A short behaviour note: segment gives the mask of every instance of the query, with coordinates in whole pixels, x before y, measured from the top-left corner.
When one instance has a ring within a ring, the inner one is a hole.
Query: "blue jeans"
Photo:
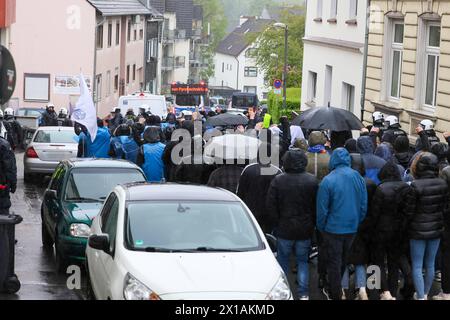
[[[432,286],[435,274],[435,260],[440,244],[440,239],[426,240],[416,240],[410,239],[410,249],[412,264],[412,276],[418,299],[423,299],[425,294],[427,296]],[[425,280],[423,274],[423,269],[425,266]]]
[[[309,269],[308,260],[311,243],[311,240],[296,241],[292,240],[287,240],[278,238],[277,259],[286,276],[289,274],[289,260],[292,253],[293,248],[295,245],[295,252],[297,268],[298,294],[299,297],[304,296],[309,296]]]
[[[356,265],[355,268],[355,287],[356,289],[365,288],[367,283],[367,274],[366,267],[363,265]],[[342,278],[341,284],[343,289],[349,289],[349,281],[350,283],[349,274],[349,268],[347,267]]]

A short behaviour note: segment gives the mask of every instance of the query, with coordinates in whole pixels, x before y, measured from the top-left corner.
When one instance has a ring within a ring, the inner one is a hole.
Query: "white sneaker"
[[[417,293],[414,293],[413,299],[416,300],[428,300],[428,296],[426,295],[425,294],[423,299],[418,299],[417,297]]]
[[[346,296],[345,291],[346,290],[342,289],[342,293],[341,300],[346,300]]]
[[[356,300],[369,300],[366,291],[359,290],[358,294],[355,299]]]
[[[397,300],[393,297],[392,297],[391,293],[388,291],[383,292],[380,296],[380,300]]]
[[[450,300],[450,294],[446,294],[442,292],[441,292],[437,295],[432,297],[432,300]]]
[[[309,299],[309,297],[307,296],[301,296],[298,300],[304,301],[308,301]]]

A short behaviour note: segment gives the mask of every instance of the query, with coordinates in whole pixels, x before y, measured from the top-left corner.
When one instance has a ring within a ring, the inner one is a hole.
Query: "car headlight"
[[[87,238],[91,235],[91,229],[88,225],[79,223],[75,223],[70,225],[70,235],[74,237]]]
[[[285,275],[283,273],[279,278],[277,282],[268,295],[267,294],[266,300],[288,300],[291,298],[292,294],[287,280]]]
[[[128,273],[125,278],[124,284],[124,288],[123,292],[125,300],[160,300],[160,297],[156,293],[151,290],[138,280]]]

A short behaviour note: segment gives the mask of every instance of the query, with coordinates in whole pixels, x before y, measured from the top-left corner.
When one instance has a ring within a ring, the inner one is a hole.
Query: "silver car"
[[[52,174],[59,163],[63,160],[77,157],[78,145],[77,138],[73,127],[39,127],[34,134],[29,145],[27,146],[24,158],[24,177],[25,181],[32,181],[37,174]]]

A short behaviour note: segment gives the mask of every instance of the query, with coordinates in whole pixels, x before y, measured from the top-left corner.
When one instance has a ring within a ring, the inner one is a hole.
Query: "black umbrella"
[[[225,113],[217,116],[212,117],[208,118],[206,122],[206,126],[210,126],[214,127],[219,126],[230,126],[247,125],[249,121],[247,117],[240,115],[238,115]]]
[[[323,130],[340,131],[359,130],[363,128],[364,126],[358,118],[352,113],[347,110],[328,106],[330,107],[314,107],[304,112],[299,116],[293,120],[292,125],[297,125],[306,129]]]

